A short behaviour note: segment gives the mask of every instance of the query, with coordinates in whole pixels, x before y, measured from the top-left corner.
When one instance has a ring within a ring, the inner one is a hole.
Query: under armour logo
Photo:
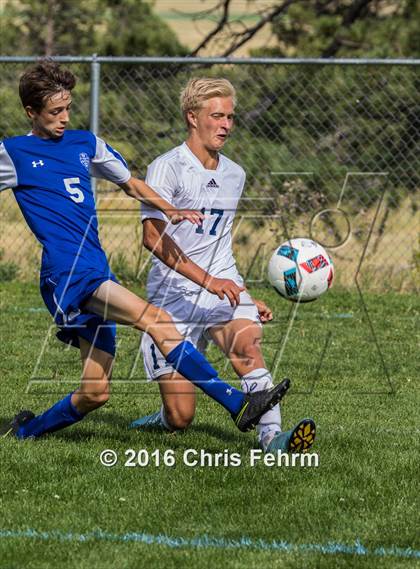
[[[45,165],[43,161],[44,160],[39,160],[38,162],[34,161],[32,161],[32,165],[34,169],[35,168],[38,166],[42,166],[41,167]]]
[[[233,392],[231,388],[229,388],[226,390],[226,394],[230,396],[230,394],[231,396]]]
[[[206,187],[209,188],[219,188],[219,186],[213,178],[207,183]]]

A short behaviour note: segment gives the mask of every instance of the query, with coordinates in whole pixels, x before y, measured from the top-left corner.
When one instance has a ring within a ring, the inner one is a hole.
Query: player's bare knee
[[[172,322],[170,315],[164,310],[149,304],[146,309],[142,306],[137,309],[134,306],[133,313],[133,324],[135,328],[147,331],[150,335],[155,336],[167,324]]]
[[[165,311],[151,304],[145,304],[143,300],[138,299],[138,302],[134,301],[131,305],[126,317],[130,324],[137,329],[142,330],[147,330],[151,326],[155,325],[159,322],[171,321],[169,314]]]
[[[130,311],[128,315],[128,318],[132,326],[137,329],[144,330],[145,328],[147,310],[145,310],[144,303],[139,301],[138,304],[136,303],[130,307]]]
[[[165,324],[172,323],[172,319],[168,312],[161,308],[151,306],[150,310],[148,309],[145,313],[145,320],[148,326],[161,326]]]
[[[109,392],[108,385],[98,387],[94,388],[87,388],[84,392],[80,393],[83,400],[83,404],[88,407],[92,410],[100,407],[106,404],[109,399]]]
[[[236,349],[232,352],[231,357],[236,357],[237,359],[246,360],[251,366],[254,361],[258,360],[261,354],[261,351],[258,345],[254,344],[245,344],[239,348],[241,349]]]
[[[178,334],[175,325],[170,316],[166,311],[160,309],[151,316],[149,315],[144,319],[145,329],[150,336],[157,342],[169,339],[177,339],[176,338]],[[175,334],[173,338],[172,337]]]
[[[165,409],[165,413],[168,421],[173,428],[177,430],[184,430],[188,428],[192,422],[194,418],[194,410],[191,410],[183,408],[174,407],[174,408]]]

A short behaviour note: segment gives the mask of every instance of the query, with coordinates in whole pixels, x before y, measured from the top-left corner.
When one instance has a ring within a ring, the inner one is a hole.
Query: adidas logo
[[[209,188],[219,188],[219,186],[213,178],[207,183],[206,187]]]

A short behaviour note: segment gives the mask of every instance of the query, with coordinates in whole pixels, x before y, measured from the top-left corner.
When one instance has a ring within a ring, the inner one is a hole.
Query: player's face
[[[196,133],[202,143],[208,150],[217,151],[223,147],[232,130],[234,117],[234,107],[232,97],[216,97],[206,101],[198,113],[194,113],[195,117],[195,121]]]
[[[72,101],[70,92],[64,90],[53,95],[46,100],[42,109],[39,113],[34,110],[30,107],[25,108],[32,122],[32,129],[34,134],[42,138],[58,138],[62,136],[69,121],[70,117],[70,109]]]

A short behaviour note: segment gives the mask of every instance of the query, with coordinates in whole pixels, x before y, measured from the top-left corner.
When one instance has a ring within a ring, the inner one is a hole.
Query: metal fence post
[[[91,132],[97,135],[99,130],[99,106],[100,84],[100,64],[97,60],[97,53],[92,56],[90,78],[91,82],[90,95],[90,128]],[[92,177],[91,183],[94,196],[96,197],[96,179]]]

